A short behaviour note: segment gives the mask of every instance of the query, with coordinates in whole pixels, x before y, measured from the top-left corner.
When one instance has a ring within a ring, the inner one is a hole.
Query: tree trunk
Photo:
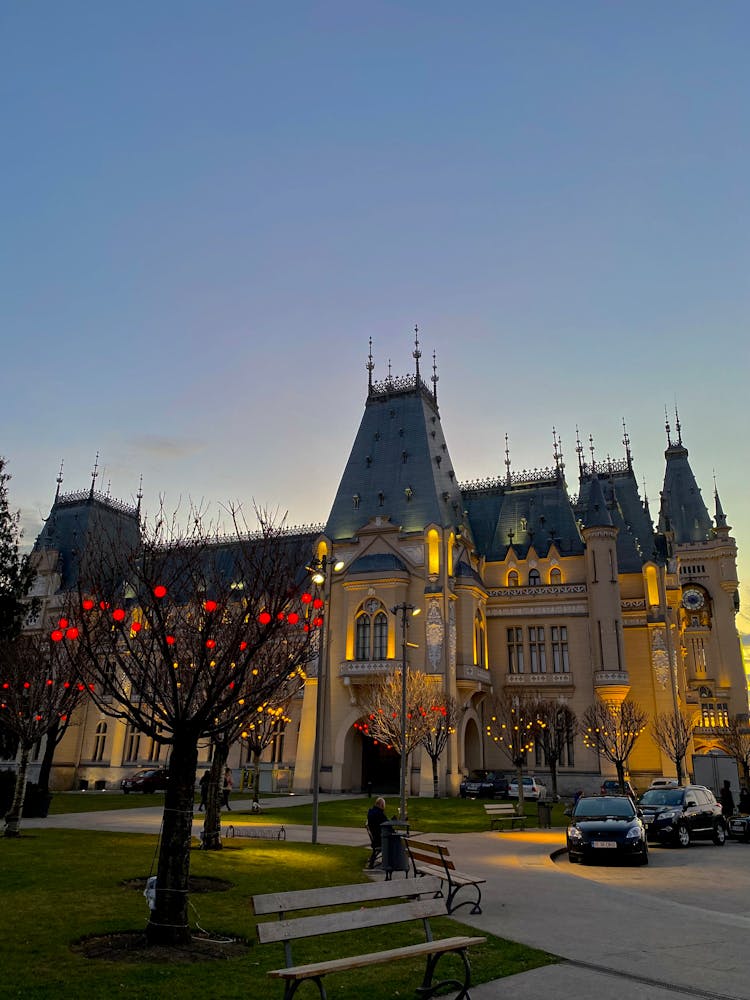
[[[13,801],[10,809],[5,818],[4,837],[16,837],[20,835],[20,822],[22,813],[30,751],[30,746],[22,745],[16,778]]]
[[[188,894],[194,796],[197,762],[197,735],[184,735],[173,743],[169,765],[169,778],[167,786],[158,861],[155,903],[146,930],[149,945],[179,946],[190,942],[191,936],[188,921]]]
[[[228,746],[224,743],[214,743],[206,803],[202,845],[203,850],[222,850],[221,833],[221,801],[223,789],[223,780],[224,770],[228,756]]]
[[[517,765],[517,774],[518,800],[517,811],[519,815],[524,815],[524,796],[523,773],[523,765]]]
[[[58,718],[47,732],[44,752],[41,763],[38,778],[38,785],[40,793],[48,793],[49,789],[49,780],[53,761],[56,748],[63,736],[67,726],[61,728],[60,720]]]
[[[678,785],[682,787],[683,781],[683,776],[682,759],[678,758],[675,762],[676,766],[676,773]]]
[[[621,761],[617,761],[615,762],[617,777],[620,787],[621,794],[625,794],[625,786],[624,763]]]
[[[438,756],[431,755],[433,782],[433,796],[435,799],[439,798],[439,790],[438,767]]]
[[[557,802],[559,799],[557,784],[558,780],[557,767],[557,761],[554,756],[550,755],[549,760],[550,775],[553,801]]]
[[[253,771],[253,794],[252,798],[253,806],[252,812],[259,812],[260,764],[261,755],[262,751],[258,748],[254,748],[252,753]]]

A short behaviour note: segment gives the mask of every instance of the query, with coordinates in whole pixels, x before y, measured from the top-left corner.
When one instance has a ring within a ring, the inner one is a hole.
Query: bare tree
[[[721,732],[719,742],[723,750],[736,761],[742,772],[745,784],[750,787],[750,726],[746,715],[736,715],[729,719],[727,725]]]
[[[522,813],[524,806],[523,778],[528,753],[534,748],[536,735],[539,731],[535,706],[537,702],[530,696],[507,691],[492,700],[490,710],[490,720],[486,725],[486,734],[497,746],[510,761],[516,771],[518,787],[518,810]]]
[[[104,539],[82,559],[78,593],[84,678],[95,683],[94,697],[103,713],[119,718],[169,748],[168,779],[158,863],[155,902],[147,928],[148,942],[176,946],[189,940],[187,899],[198,740],[221,741],[247,713],[247,707],[271,700],[293,670],[306,660],[314,624],[305,618],[305,603],[299,603],[311,539],[286,533],[272,518],[258,512],[260,531],[248,536],[237,523],[232,537],[220,539],[205,529],[201,517],[196,514],[183,537],[162,519],[151,529],[144,529],[138,544],[127,549],[119,539]],[[264,657],[264,649],[283,637],[284,656]]]
[[[296,680],[291,677],[289,685],[279,691],[272,702],[267,702],[257,707],[247,719],[240,735],[245,742],[252,762],[252,793],[253,811],[259,811],[260,763],[263,752],[279,735],[283,729],[291,720],[287,714],[291,701],[303,688],[303,676],[297,675]]]
[[[63,619],[51,634],[25,633],[0,641],[0,718],[4,726],[17,740],[20,753],[12,805],[5,818],[4,836],[18,837],[26,789],[26,776],[32,747],[54,729],[64,728],[71,714],[86,692],[85,686],[78,677],[75,653],[71,654],[70,648],[77,645],[78,630]]]
[[[577,716],[567,703],[563,701],[540,699],[534,706],[538,728],[537,739],[543,750],[546,763],[550,770],[550,774],[553,798],[556,802],[559,798],[557,783],[559,764],[575,736],[578,726]]]
[[[637,740],[645,728],[648,721],[648,715],[638,704],[627,699],[619,704],[598,699],[584,710],[581,727],[584,744],[612,763],[615,767],[621,790],[625,794],[625,773],[629,756]]]
[[[691,743],[694,723],[694,717],[687,715],[682,709],[672,712],[659,713],[654,717],[651,729],[651,738],[656,745],[672,762],[675,766],[678,784],[682,786],[685,774],[684,765],[685,756]]]

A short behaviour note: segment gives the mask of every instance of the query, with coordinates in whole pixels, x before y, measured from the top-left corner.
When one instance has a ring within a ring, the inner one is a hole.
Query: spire
[[[506,431],[505,438],[505,456],[506,478],[507,485],[511,485],[511,464],[509,448],[509,437]]]
[[[643,499],[644,509],[649,519],[651,518],[646,487],[646,482],[644,477],[643,484]]]
[[[591,433],[589,436],[589,448],[591,456],[591,470],[592,474],[595,474],[596,470],[595,453],[593,436]]]
[[[594,473],[591,480],[586,509],[583,516],[583,524],[585,528],[608,526],[612,527],[613,523],[607,507],[601,484],[598,475]]]
[[[678,446],[682,446],[681,431],[681,426],[679,418],[679,415],[676,404],[675,406],[675,413],[676,427],[678,439],[677,442]]]
[[[668,412],[665,404],[665,426],[667,437],[668,447],[672,446],[671,434],[671,430],[669,421]]]
[[[669,445],[665,452],[666,463],[659,520],[659,531],[665,534],[668,530],[672,532],[673,541],[677,544],[707,541],[712,537],[713,524],[690,466],[687,449],[682,442],[680,427],[677,441],[672,440],[671,432],[668,428],[668,437]]]
[[[89,499],[93,499],[94,495],[95,488],[95,484],[98,474],[98,468],[99,452],[97,451],[93,470],[92,471],[92,478],[89,496]]]
[[[433,384],[433,398],[435,403],[437,404],[437,384],[439,377],[437,374],[436,357],[436,353],[433,349],[433,374],[431,380]]]
[[[368,361],[366,365],[366,368],[368,372],[368,394],[372,393],[373,384],[372,377],[374,366],[372,351],[372,336],[369,339],[369,348]]]
[[[626,459],[629,471],[632,471],[632,454],[630,448],[630,440],[626,425],[625,419],[623,417],[622,422],[624,435],[623,438],[623,442],[626,452]]]
[[[715,523],[717,532],[722,530],[727,531],[729,530],[726,520],[726,516],[723,509],[718,492],[715,473],[714,474],[714,492],[715,514]]]
[[[139,487],[137,495],[137,499],[136,512],[139,519],[140,519],[141,509],[141,505],[143,497],[142,482],[143,484],[143,474],[140,475]]]
[[[61,460],[60,469],[56,481],[57,485],[55,497],[55,503],[59,498],[61,486],[63,482],[63,474],[64,460],[65,459]]]
[[[416,364],[416,375],[417,385],[419,385],[420,374],[419,361],[421,357],[421,351],[419,347],[418,330],[418,325],[415,324],[414,330],[415,334],[415,347],[413,354]]]
[[[579,478],[582,478],[584,473],[583,450],[578,426],[576,424],[576,452],[578,457],[579,471]]]

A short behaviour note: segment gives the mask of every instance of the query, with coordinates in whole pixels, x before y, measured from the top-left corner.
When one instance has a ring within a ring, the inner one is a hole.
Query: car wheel
[[[569,851],[568,852],[568,859],[570,864],[573,864],[577,862],[577,858],[575,858],[573,854]]]
[[[131,791],[127,788],[122,789],[122,790],[125,795],[129,794],[129,791]]]
[[[726,831],[722,821],[715,824],[713,832],[713,843],[717,846],[724,846],[726,839]]]
[[[676,836],[676,843],[678,847],[685,848],[690,845],[690,832],[686,824],[682,823],[677,825]]]

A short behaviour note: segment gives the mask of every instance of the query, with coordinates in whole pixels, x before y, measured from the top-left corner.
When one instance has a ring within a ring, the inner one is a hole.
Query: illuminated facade
[[[716,493],[713,518],[709,516],[689,464],[678,421],[674,438],[668,425],[661,504],[656,527],[638,489],[627,432],[624,459],[599,463],[578,444],[578,495],[569,494],[557,438],[550,469],[514,472],[507,449],[504,473],[492,480],[460,483],[452,465],[439,415],[435,367],[429,385],[421,377],[419,343],[415,343],[415,373],[375,383],[371,355],[364,413],[327,522],[320,532],[310,532],[310,558],[327,556],[327,613],[317,668],[310,671],[304,693],[290,712],[292,719],[266,754],[265,787],[309,791],[313,781],[317,706],[323,705],[319,785],[324,791],[395,790],[399,761],[363,737],[355,724],[362,720],[361,688],[376,675],[401,669],[402,651],[398,605],[415,605],[422,613],[409,625],[409,665],[433,675],[466,709],[441,763],[440,792],[456,795],[462,774],[473,767],[510,767],[482,737],[488,695],[508,689],[566,702],[579,718],[597,695],[615,703],[631,697],[650,715],[680,708],[695,716],[693,753],[711,750],[728,718],[748,711],[747,686],[735,620],[737,601],[736,545]],[[89,704],[64,739],[56,759],[56,786],[73,788],[79,780],[116,786],[121,775],[151,762],[156,748]],[[52,609],[65,578],[70,582],[72,541],[58,529],[57,541],[43,531],[37,545],[42,562],[38,590]],[[597,787],[608,768],[576,736],[559,768],[559,791]],[[92,489],[89,495],[57,496],[50,520],[75,516],[76,531],[83,533],[83,513],[121,517],[137,531],[138,511],[118,508]],[[673,766],[644,733],[629,759],[632,782],[642,788],[654,775],[673,774]],[[411,794],[432,794],[432,763],[415,755],[408,780]],[[530,755],[529,768],[543,779],[546,771],[543,754]],[[239,768],[246,762],[239,747],[232,761]],[[343,562],[341,572],[330,572],[332,560]]]

